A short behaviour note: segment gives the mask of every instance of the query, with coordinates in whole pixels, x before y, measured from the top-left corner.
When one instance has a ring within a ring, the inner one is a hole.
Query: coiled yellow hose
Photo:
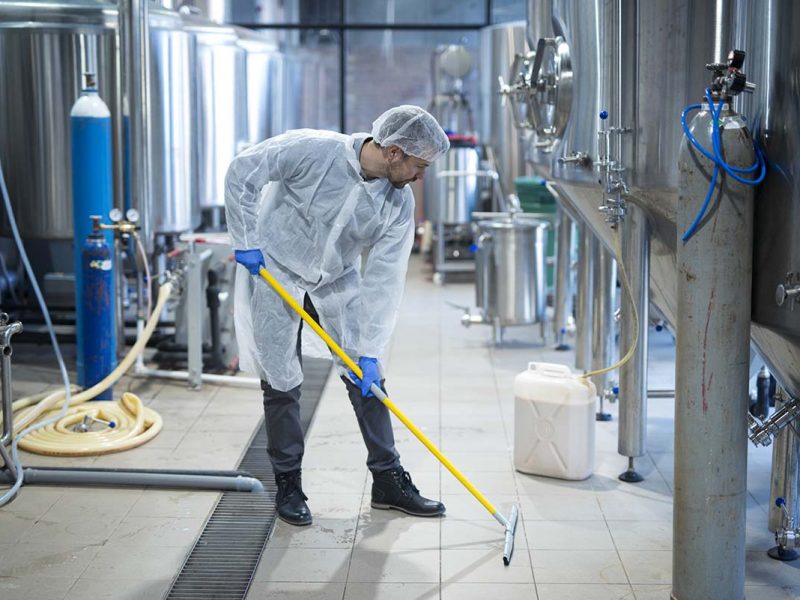
[[[19,448],[32,453],[57,456],[92,456],[124,451],[144,444],[159,433],[163,425],[162,417],[151,409],[144,407],[140,399],[132,393],[124,393],[119,401],[101,401],[85,404],[119,380],[134,363],[139,354],[143,351],[157,324],[161,313],[172,292],[172,284],[168,282],[160,287],[156,305],[141,335],[126,356],[112,372],[101,381],[90,388],[72,396],[65,417],[46,427],[32,432],[19,441]],[[15,431],[21,431],[33,423],[53,417],[61,410],[65,395],[63,389],[55,392],[28,397],[13,403]],[[105,422],[106,427],[99,431],[74,431],[73,427],[84,422],[88,424]],[[112,421],[115,427],[108,426]]]

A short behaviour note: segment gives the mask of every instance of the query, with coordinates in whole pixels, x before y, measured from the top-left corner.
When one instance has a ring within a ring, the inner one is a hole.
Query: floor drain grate
[[[238,468],[251,474],[263,483],[267,493],[260,494],[231,492],[223,493],[167,595],[166,600],[201,600],[206,599],[223,600],[244,599],[275,520],[275,509],[274,505],[275,487],[272,468],[266,455],[266,435],[262,420]],[[323,390],[332,365],[330,360],[303,358],[304,378],[300,415],[304,432],[306,432]]]

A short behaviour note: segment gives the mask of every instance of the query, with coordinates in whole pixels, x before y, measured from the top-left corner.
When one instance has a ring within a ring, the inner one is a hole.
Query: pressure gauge
[[[113,208],[109,213],[109,218],[112,223],[117,223],[121,221],[123,217],[122,211],[118,208]]]
[[[133,223],[137,223],[139,220],[139,214],[137,210],[132,208],[126,211],[126,217],[129,222]]]

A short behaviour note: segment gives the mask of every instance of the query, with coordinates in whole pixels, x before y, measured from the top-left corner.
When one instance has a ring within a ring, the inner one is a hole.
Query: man
[[[314,308],[319,322],[350,356],[356,356],[364,377],[361,381],[338,365],[368,451],[367,465],[373,475],[372,507],[398,510],[421,516],[443,515],[444,505],[422,497],[401,465],[395,446],[388,408],[369,391],[372,384],[384,385],[379,362],[394,327],[414,235],[414,199],[408,183],[422,178],[428,165],[449,149],[449,139],[433,117],[418,107],[405,105],[388,110],[374,122],[372,133],[348,136],[326,131],[304,130],[290,131],[249,148],[234,159],[226,176],[226,217],[237,261],[244,267],[237,270],[235,322],[242,369],[261,375],[270,459],[279,485],[276,500],[279,518],[294,525],[309,525],[312,519],[300,481],[304,441],[299,419],[300,386],[303,378],[300,359],[300,318],[257,274],[264,265],[298,302]],[[369,251],[363,270],[360,260],[364,249]]]

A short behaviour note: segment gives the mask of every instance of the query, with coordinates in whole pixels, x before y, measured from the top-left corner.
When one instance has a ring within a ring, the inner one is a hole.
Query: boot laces
[[[414,493],[419,494],[419,491],[413,483],[410,474],[406,471],[402,471],[399,479],[401,487],[405,490],[413,490]]]
[[[303,492],[301,485],[301,478],[299,472],[291,472],[289,473],[284,473],[279,475],[279,481],[284,485],[284,498],[287,498],[297,491],[304,501],[309,500]]]

